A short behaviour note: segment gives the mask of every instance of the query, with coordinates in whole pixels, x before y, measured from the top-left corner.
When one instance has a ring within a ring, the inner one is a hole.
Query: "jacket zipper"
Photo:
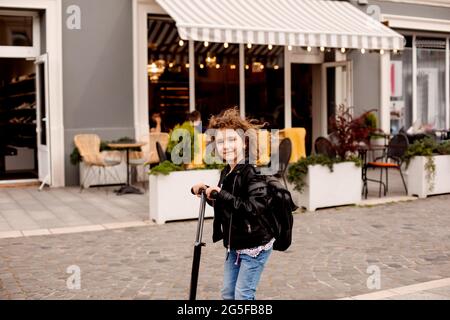
[[[228,259],[229,253],[230,255],[231,247],[231,230],[233,215],[233,210],[230,215],[230,221],[229,225],[228,240],[227,257],[226,259]],[[235,185],[237,176],[237,174],[240,172],[238,171],[235,176],[233,181],[232,194],[234,196]]]

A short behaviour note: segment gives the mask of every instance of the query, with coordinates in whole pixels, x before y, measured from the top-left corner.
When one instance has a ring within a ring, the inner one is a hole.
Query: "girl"
[[[214,206],[213,242],[222,241],[227,250],[225,261],[222,294],[222,298],[226,300],[254,300],[256,289],[265,265],[272,251],[273,244],[275,240],[271,231],[268,227],[264,216],[267,206],[267,196],[262,177],[258,175],[254,166],[248,163],[249,146],[237,131],[261,128],[252,121],[242,119],[237,109],[227,109],[218,116],[214,116],[210,119],[209,128],[215,130],[215,141],[217,154],[228,164],[222,171],[218,186],[210,187],[201,182],[192,187],[192,192],[198,196],[202,189],[206,189],[208,203]],[[218,192],[215,200],[211,199],[211,194],[214,190]]]

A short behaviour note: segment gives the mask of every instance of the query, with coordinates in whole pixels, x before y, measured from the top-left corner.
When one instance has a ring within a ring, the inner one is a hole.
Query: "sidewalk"
[[[55,234],[105,230],[119,228],[143,226],[153,224],[149,219],[148,191],[142,195],[129,194],[118,197],[113,191],[116,187],[89,188],[80,193],[78,187],[55,188],[38,191],[36,187],[25,187],[23,188],[0,188],[0,238],[4,238]],[[417,197],[406,197],[398,172],[391,171],[389,181],[389,192],[387,196],[378,197],[378,184],[369,182],[369,198],[361,201],[357,206],[373,206],[393,202],[399,202],[417,200]],[[379,179],[379,171],[373,170],[368,173],[371,178]]]
[[[89,188],[80,193],[78,187],[57,188],[38,191],[37,187],[29,187],[25,188],[0,188],[0,237],[16,237],[26,235],[42,235],[56,233],[91,231],[122,227],[129,227],[149,224],[148,199],[148,193],[141,195],[131,195],[117,196],[113,191],[117,187]]]
[[[450,300],[450,278],[443,279],[407,286],[366,294],[340,299],[341,300]]]

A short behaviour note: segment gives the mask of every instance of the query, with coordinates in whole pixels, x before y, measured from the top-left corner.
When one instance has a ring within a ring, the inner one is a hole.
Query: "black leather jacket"
[[[222,170],[219,184],[221,191],[215,200],[207,202],[214,207],[213,241],[216,242],[223,239],[224,246],[229,249],[243,249],[256,247],[268,243],[273,237],[272,233],[267,226],[267,220],[264,219],[267,212],[267,192],[266,188],[254,188],[258,182],[259,186],[265,177],[258,175],[256,168],[252,165],[248,164],[238,164],[231,173],[229,166]]]

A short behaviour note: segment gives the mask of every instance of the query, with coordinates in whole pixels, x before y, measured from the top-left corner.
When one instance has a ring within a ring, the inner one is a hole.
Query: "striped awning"
[[[185,40],[216,42],[264,44],[319,47],[385,50],[402,50],[404,46],[404,40],[403,36],[372,18],[348,2],[325,0],[156,0],[159,4],[176,22],[180,37]]]

